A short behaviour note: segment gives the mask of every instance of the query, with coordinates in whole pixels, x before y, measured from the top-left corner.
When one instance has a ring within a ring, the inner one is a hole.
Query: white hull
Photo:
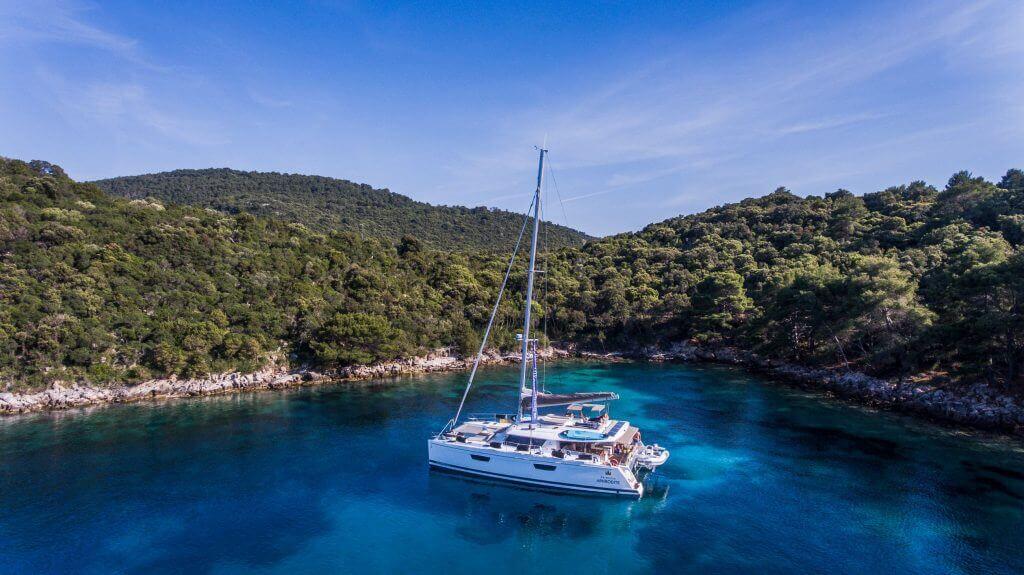
[[[548,456],[448,441],[441,439],[432,439],[428,441],[429,462],[432,467],[504,481],[525,484],[552,489],[618,495],[642,496],[644,487],[627,467],[580,461],[570,461]]]
[[[647,449],[643,463],[639,459],[640,451],[646,449],[640,439],[640,431],[627,422],[609,419],[607,405],[584,403],[590,401],[605,402],[618,399],[617,393],[608,392],[547,393],[543,384],[538,388],[538,340],[530,337],[539,225],[545,149],[541,149],[536,190],[531,207],[533,227],[525,300],[523,330],[517,337],[522,344],[517,415],[497,414],[492,419],[474,418],[461,422],[460,417],[499,308],[528,220],[524,222],[507,268],[466,387],[454,416],[428,444],[429,465],[434,468],[549,489],[618,495],[642,496],[645,488],[632,471],[642,466],[651,470],[667,460],[668,450]],[[538,409],[568,405],[564,415],[540,414]],[[532,364],[532,378],[527,376]]]

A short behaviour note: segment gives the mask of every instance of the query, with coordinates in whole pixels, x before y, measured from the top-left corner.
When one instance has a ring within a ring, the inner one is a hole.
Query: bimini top
[[[609,412],[606,404],[572,404],[567,409],[567,414],[577,418],[597,419]]]

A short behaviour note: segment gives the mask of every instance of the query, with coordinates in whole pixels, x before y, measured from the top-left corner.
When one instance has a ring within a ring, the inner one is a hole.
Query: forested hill
[[[821,197],[798,197],[781,188],[772,194],[647,226],[643,231],[590,242],[578,252],[563,253],[551,276],[561,299],[549,324],[560,330],[556,336],[617,350],[638,343],[689,340],[729,343],[805,364],[836,366],[896,377],[926,372],[943,372],[1011,385],[1024,394],[1024,172],[1010,169],[997,185],[963,171],[952,176],[942,191],[920,181],[857,197],[844,189]]]
[[[53,381],[128,382],[172,374],[194,376],[230,370],[251,371],[272,356],[290,357],[292,362],[337,366],[407,356],[450,344],[468,351],[478,344],[480,327],[487,317],[505,268],[507,255],[450,253],[427,249],[411,236],[397,243],[347,232],[318,233],[295,223],[243,213],[234,215],[150,199],[128,200],[108,195],[92,184],[75,183],[57,166],[41,161],[25,162],[0,158],[0,390],[41,387]],[[512,326],[521,303],[510,302],[503,325]],[[497,342],[511,345],[514,335],[504,327],[497,329]]]
[[[93,182],[106,192],[131,199],[157,198],[163,201],[207,207],[228,213],[244,212],[302,223],[317,231],[350,231],[397,241],[406,235],[411,235],[433,246],[453,250],[508,250],[514,243],[522,222],[522,214],[484,207],[436,206],[364,184],[326,177],[268,172],[246,172],[227,169],[175,170],[176,171],[101,180]],[[584,233],[563,226],[548,224],[547,241],[552,249],[580,245],[590,238]]]
[[[476,347],[503,275],[507,254],[436,250],[409,236],[397,242],[349,232],[319,233],[297,223],[243,213],[231,214],[152,199],[122,199],[69,179],[57,165],[0,159],[0,390],[41,386],[53,381],[128,382],[172,374],[191,376],[230,370],[250,370],[274,356],[326,367],[398,358],[449,344],[469,353]],[[1008,390],[1024,391],[1024,172],[1011,169],[997,184],[959,172],[940,190],[919,181],[859,197],[842,190],[820,197],[798,197],[785,190],[649,226],[640,232],[620,235],[541,255],[545,273],[537,289],[545,304],[536,316],[551,338],[591,348],[621,351],[684,340],[733,345],[804,364],[853,369],[895,378],[932,373],[987,380]],[[520,257],[497,321],[494,343],[511,348],[521,315],[524,271]]]

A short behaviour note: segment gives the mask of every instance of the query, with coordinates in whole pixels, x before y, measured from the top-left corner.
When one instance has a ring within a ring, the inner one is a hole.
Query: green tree
[[[760,348],[776,354],[790,354],[799,361],[818,358],[826,350],[835,350],[835,358],[847,363],[848,359],[835,333],[836,312],[842,303],[842,286],[843,278],[839,270],[829,264],[821,264],[813,259],[806,259],[800,267],[786,273],[773,295],[758,329],[761,336]]]
[[[902,376],[910,370],[916,358],[911,353],[913,344],[919,340],[934,320],[935,314],[919,303],[916,297],[916,284],[910,274],[900,268],[897,263],[887,258],[867,256],[854,256],[851,268],[844,280],[846,286],[841,314],[844,319],[839,338],[859,350],[872,369],[883,371],[894,369]]]
[[[746,294],[741,275],[731,271],[711,273],[696,286],[692,300],[697,332],[696,337],[701,340],[712,340],[721,339],[740,326],[753,306],[753,302]]]
[[[400,332],[392,327],[387,318],[379,315],[360,313],[335,313],[318,332],[310,345],[319,361],[329,365],[341,365],[364,364],[395,357],[401,351]]]

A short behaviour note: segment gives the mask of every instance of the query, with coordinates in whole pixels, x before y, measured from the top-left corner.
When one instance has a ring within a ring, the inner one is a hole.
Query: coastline
[[[1024,439],[1024,403],[995,389],[985,382],[955,383],[936,379],[912,380],[900,383],[856,372],[809,367],[763,357],[751,352],[725,346],[719,347],[702,346],[682,342],[663,348],[646,348],[634,353],[612,355],[651,361],[702,362],[735,365],[779,381],[874,408],[914,415],[937,423],[993,432]],[[600,358],[601,354],[584,354],[589,357]]]
[[[938,423],[1024,437],[1024,404],[984,383],[956,384],[932,380],[896,382],[870,376],[859,372],[814,368],[763,357],[757,354],[727,346],[713,347],[681,342],[665,347],[650,347],[628,352],[603,353],[550,347],[541,350],[542,357],[557,359],[575,358],[608,361],[636,360],[657,362],[708,363],[734,365],[785,383],[871,407],[915,415]],[[252,373],[229,372],[195,379],[161,378],[135,384],[106,387],[58,382],[39,392],[0,392],[0,416],[43,411],[53,411],[105,404],[126,403],[155,399],[170,399],[214,395],[245,391],[272,390],[331,382],[362,381],[398,376],[440,372],[466,371],[472,367],[472,361],[443,349],[412,358],[320,371],[307,366],[293,367],[276,363]],[[490,351],[481,359],[481,366],[516,364],[520,356]]]
[[[45,411],[55,411],[103,404],[126,403],[156,399],[171,399],[214,395],[245,391],[274,390],[329,382],[369,380],[397,376],[439,372],[465,371],[471,368],[473,362],[445,350],[436,350],[423,356],[364,365],[349,366],[340,369],[320,371],[307,366],[291,367],[276,362],[253,373],[228,372],[192,379],[183,379],[175,377],[152,379],[133,385],[117,385],[108,387],[58,382],[43,390],[32,392],[0,392],[0,416]],[[491,351],[484,354],[480,366],[489,366],[515,363],[520,360],[517,354],[503,354]],[[540,351],[541,357],[570,357],[570,352],[559,349],[547,348]]]

